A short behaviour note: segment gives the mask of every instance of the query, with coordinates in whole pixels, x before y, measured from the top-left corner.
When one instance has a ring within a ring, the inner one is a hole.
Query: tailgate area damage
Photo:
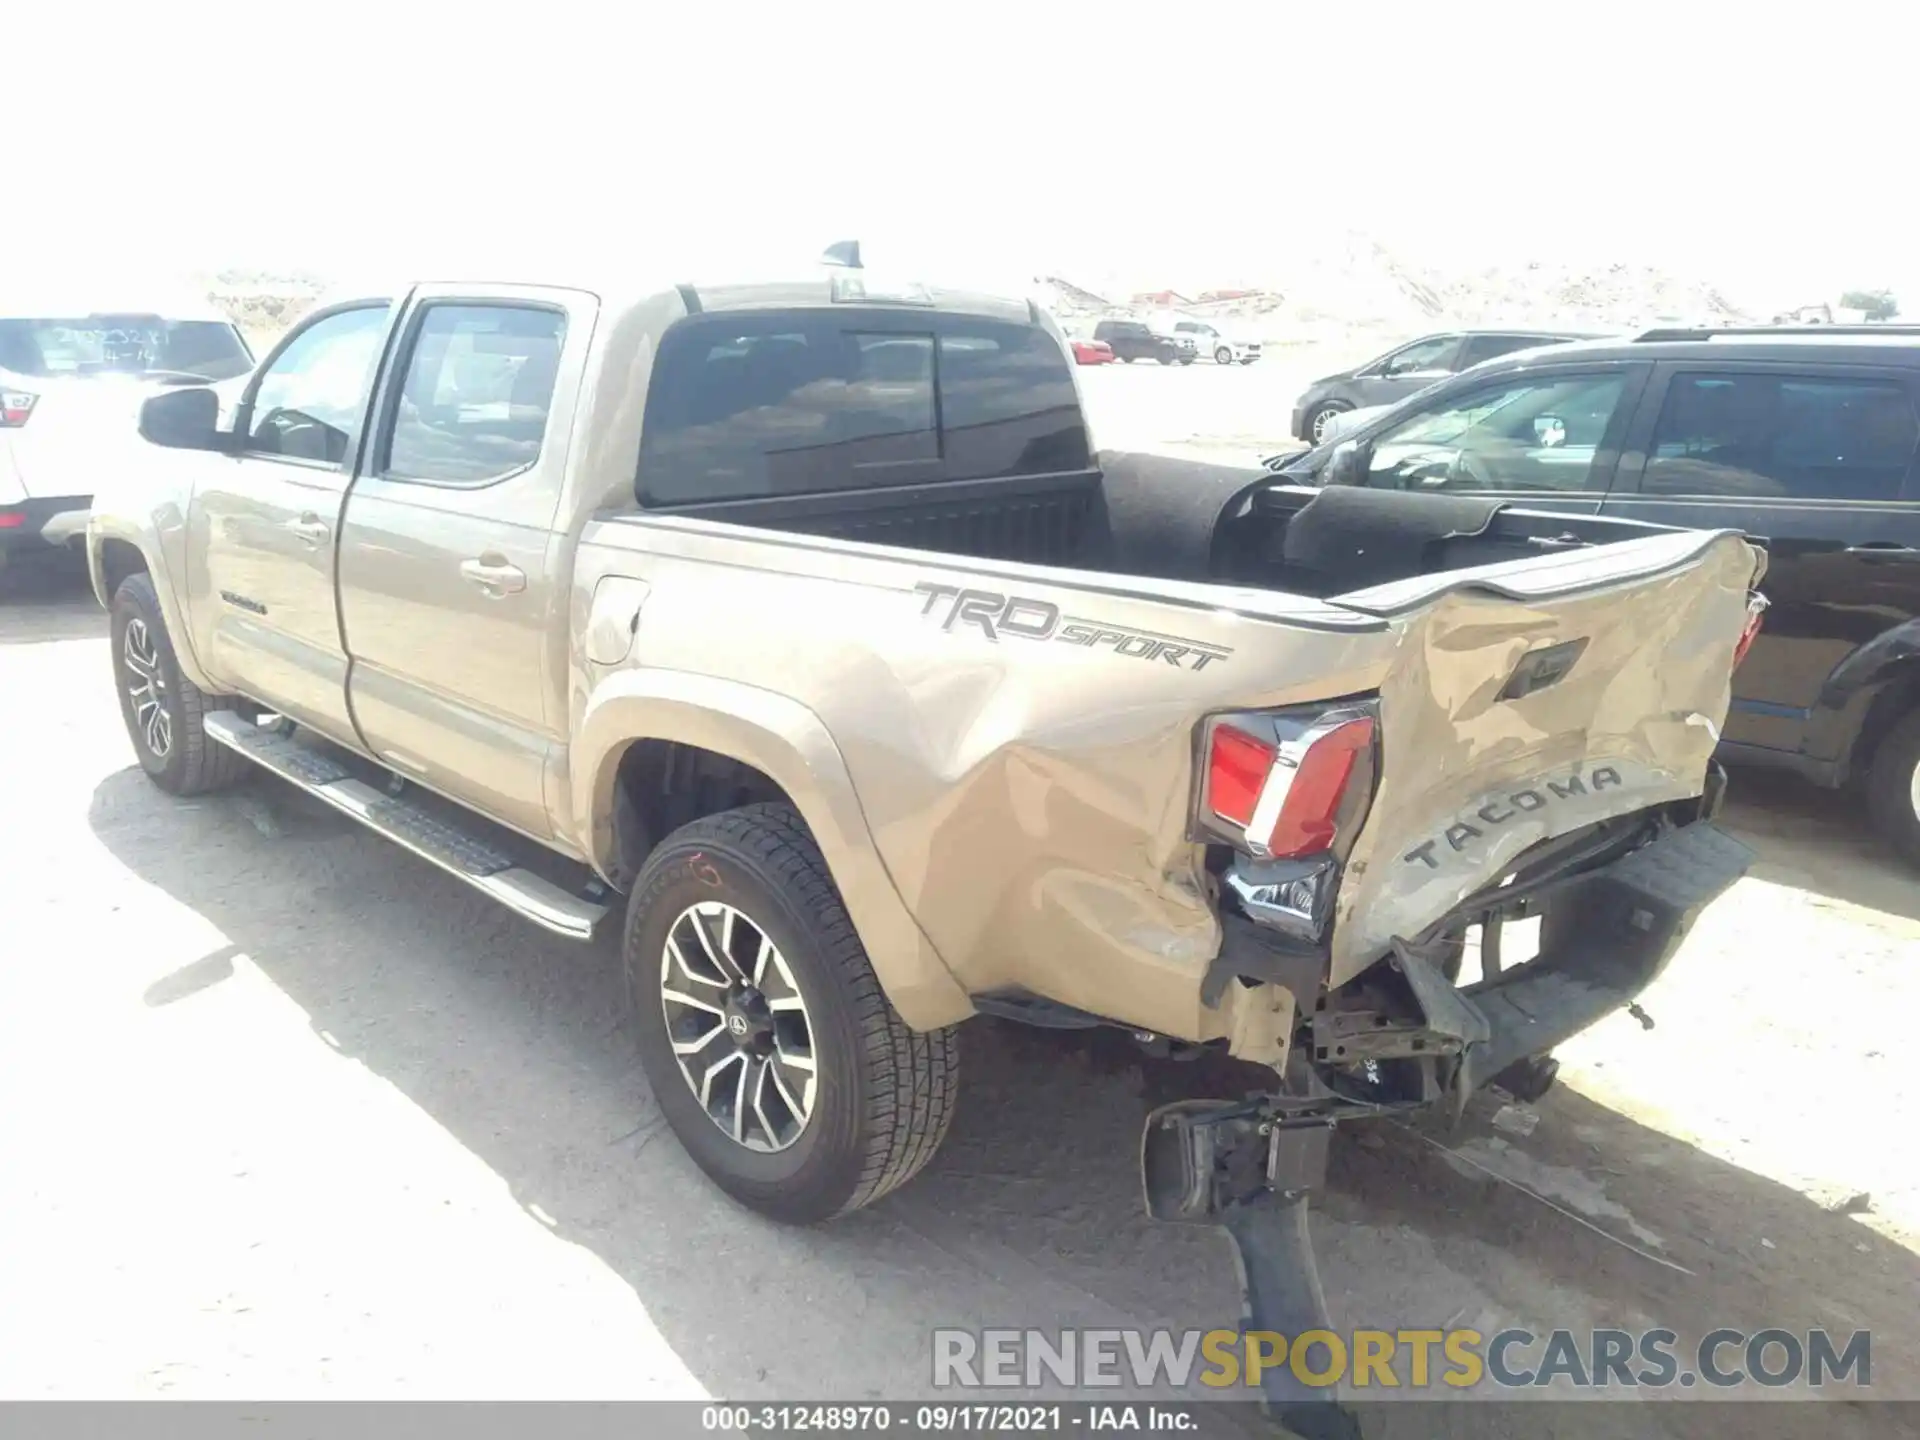
[[[1602,826],[1538,846],[1502,883],[1469,898],[1417,937],[1393,937],[1389,955],[1345,986],[1322,993],[1323,973],[1307,951],[1242,917],[1233,925],[1208,987],[1218,996],[1230,984],[1276,983],[1293,990],[1302,1021],[1279,1091],[1235,1102],[1184,1101],[1155,1110],[1146,1120],[1140,1158],[1146,1208],[1157,1220],[1220,1225],[1234,1244],[1242,1290],[1242,1332],[1291,1336],[1333,1328],[1311,1246],[1307,1204],[1324,1179],[1332,1132],[1340,1120],[1384,1116],[1450,1102],[1457,1115],[1476,1088],[1520,1074],[1547,1051],[1635,1000],[1661,974],[1703,910],[1748,870],[1753,853],[1708,820],[1721,788],[1718,773],[1688,824],[1668,810],[1650,812],[1625,831]],[[1263,1403],[1283,1432],[1310,1437],[1355,1437],[1358,1423],[1331,1390],[1306,1388],[1285,1365],[1261,1372]],[[1542,919],[1539,953],[1523,964],[1501,968],[1498,937],[1506,920],[1535,915]],[[1459,987],[1466,928],[1481,926],[1481,978]]]

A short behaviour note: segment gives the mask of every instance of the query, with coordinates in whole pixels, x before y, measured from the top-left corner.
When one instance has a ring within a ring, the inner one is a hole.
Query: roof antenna
[[[863,269],[860,253],[860,246],[858,240],[845,240],[831,245],[824,251],[821,258],[823,263],[852,269]]]

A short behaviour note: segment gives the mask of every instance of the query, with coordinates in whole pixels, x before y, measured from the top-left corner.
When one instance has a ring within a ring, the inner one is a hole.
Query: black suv
[[[1491,361],[1372,417],[1334,444],[1269,463],[1289,479],[1507,497],[1529,508],[1617,516],[1674,526],[1741,529],[1766,545],[1771,559],[1762,587],[1772,602],[1759,637],[1737,674],[1722,750],[1728,760],[1786,768],[1828,787],[1857,786],[1879,828],[1913,863],[1920,864],[1920,377],[1920,327],[1883,326],[1649,331],[1636,339],[1570,344]]]
[[[1183,343],[1170,336],[1155,331],[1144,322],[1135,320],[1102,320],[1096,326],[1092,339],[1107,343],[1112,349],[1116,358],[1129,363],[1136,359],[1154,359],[1163,364],[1192,364],[1198,355],[1191,341]]]
[[[1314,380],[1297,400],[1292,415],[1291,431],[1296,438],[1318,445],[1329,418],[1344,411],[1395,403],[1440,380],[1494,358],[1514,352],[1579,339],[1598,338],[1581,332],[1510,329],[1444,332],[1420,338],[1354,368]]]

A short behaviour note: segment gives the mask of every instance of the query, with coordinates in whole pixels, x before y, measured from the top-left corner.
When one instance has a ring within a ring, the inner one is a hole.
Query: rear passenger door
[[[348,691],[355,723],[368,748],[395,769],[537,838],[552,833],[545,793],[547,767],[558,761],[563,729],[568,595],[566,549],[552,527],[561,500],[579,382],[595,313],[594,297],[576,291],[424,286],[415,292],[375,401],[375,430],[345,507],[338,564],[341,622],[351,665]]]
[[[1815,702],[1827,677],[1854,649],[1920,613],[1920,490],[1915,489],[1914,458],[1920,443],[1920,413],[1911,374],[1892,367],[1689,361],[1661,363],[1604,512],[1668,525],[1739,528],[1768,541],[1770,563],[1762,587],[1772,603],[1759,638],[1736,676],[1726,738],[1732,744],[1794,753],[1802,748]]]

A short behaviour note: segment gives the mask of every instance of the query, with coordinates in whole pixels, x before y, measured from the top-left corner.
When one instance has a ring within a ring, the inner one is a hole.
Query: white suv
[[[1198,355],[1213,359],[1218,364],[1251,364],[1261,356],[1261,344],[1257,341],[1248,341],[1224,334],[1209,322],[1181,318],[1173,323],[1172,329],[1177,338],[1192,341]]]
[[[14,555],[77,543],[83,535],[95,481],[125,447],[137,444],[136,417],[141,402],[156,389],[173,384],[218,382],[247,374],[254,359],[237,329],[203,299],[170,302],[162,306],[106,309],[92,296],[0,296],[0,568]]]

